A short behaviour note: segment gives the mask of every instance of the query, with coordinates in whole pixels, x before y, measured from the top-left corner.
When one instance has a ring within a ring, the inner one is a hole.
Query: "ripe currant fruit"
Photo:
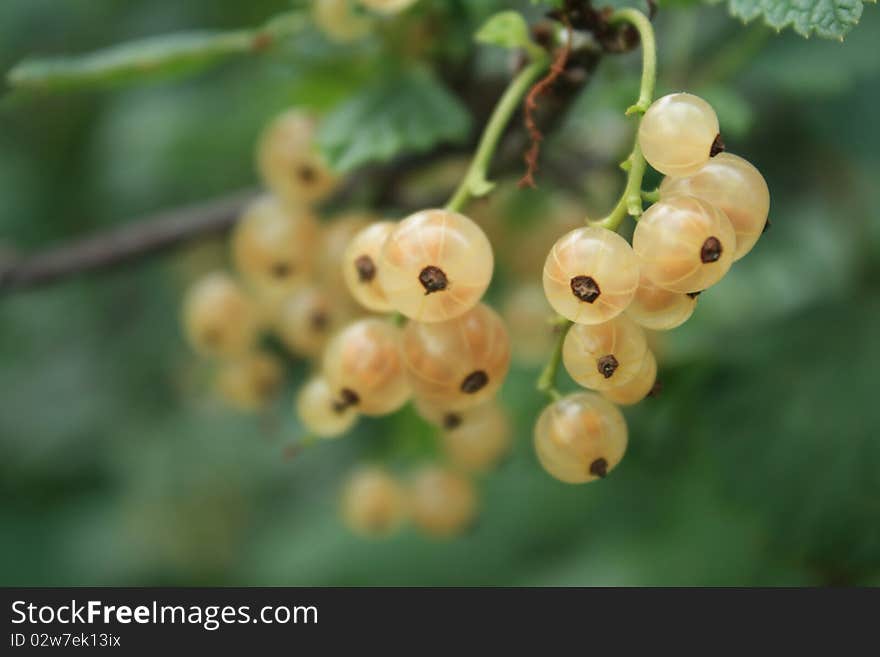
[[[506,414],[499,405],[489,402],[473,409],[456,414],[452,413],[445,414],[444,421],[447,425],[442,433],[442,442],[445,453],[453,465],[466,471],[478,473],[487,471],[497,464],[507,453],[511,445],[511,428]]]
[[[330,438],[340,436],[352,428],[359,416],[354,405],[344,403],[324,377],[318,376],[307,381],[298,392],[295,403],[298,416],[307,431],[321,438]]]
[[[313,358],[320,355],[330,336],[339,324],[340,312],[331,302],[327,293],[315,286],[309,286],[293,293],[280,306],[274,326],[275,333],[285,346],[294,354],[309,358]]]
[[[378,265],[378,281],[392,307],[403,315],[420,322],[440,322],[462,315],[477,304],[488,286],[492,276],[493,258],[491,245],[482,230],[472,220],[458,213],[445,210],[426,210],[409,216],[396,226],[385,242]]]
[[[633,405],[641,401],[651,393],[656,381],[657,369],[656,357],[649,349],[638,372],[627,382],[615,387],[602,390],[601,394],[607,399],[619,405]]]
[[[400,345],[401,340],[400,329],[381,319],[369,318],[353,322],[339,332],[327,345],[323,361],[323,372],[333,388],[336,400],[342,405],[349,406],[366,415],[383,415],[399,409],[410,398],[410,389],[404,368]]]
[[[426,534],[437,537],[450,537],[471,527],[477,513],[477,499],[473,484],[470,480],[459,474],[448,469],[437,466],[425,466],[414,475],[409,492],[410,511],[414,524]]]
[[[658,99],[648,109],[640,122],[638,140],[645,159],[655,169],[669,176],[684,176],[695,172],[710,158],[715,141],[719,134],[719,124],[714,109],[704,100],[688,93],[674,93]]]
[[[556,242],[547,257],[543,274],[543,286],[548,301],[557,312],[568,319],[580,324],[598,324],[613,318],[623,311],[630,302],[636,290],[639,274],[638,260],[629,244],[617,233],[598,227],[587,227],[573,230],[562,237]]]
[[[315,143],[316,123],[311,117],[292,109],[280,115],[269,124],[260,138],[257,154],[258,167],[266,186],[287,203],[298,206],[318,201],[326,197],[336,186],[337,180],[325,163]]]
[[[345,523],[352,532],[367,537],[375,537],[389,535],[400,526],[405,514],[405,506],[402,488],[397,482],[385,469],[374,466],[365,466],[356,470],[350,475],[343,488],[341,503],[342,516]]]
[[[233,408],[243,411],[256,411],[265,408],[277,395],[283,382],[283,367],[278,358],[268,353],[260,352],[251,352],[241,357],[225,362],[221,365],[217,375],[217,389],[223,399]]]
[[[410,321],[403,331],[402,353],[407,374],[415,396],[430,405],[451,410],[459,410],[477,406],[492,398],[502,384],[510,365],[510,347],[509,338],[503,322],[496,312],[484,304],[480,304],[460,317],[442,322],[427,324]]]
[[[268,196],[257,200],[248,207],[236,226],[232,238],[232,254],[237,269],[242,276],[259,289],[275,291],[288,291],[304,283],[312,272],[318,229],[315,219],[307,210],[289,208],[273,197]]]
[[[769,190],[763,177],[757,169],[745,159],[729,153],[719,153],[690,175],[682,178],[665,178],[660,187],[660,196],[662,201],[681,194],[699,198],[710,203],[725,213],[733,226],[736,236],[736,249],[732,259],[738,260],[752,249],[766,227],[770,204]]]
[[[584,483],[605,477],[622,460],[627,444],[627,427],[621,412],[613,404],[594,393],[584,392],[566,396],[546,407],[539,417],[534,430],[534,443],[539,462],[550,475],[564,483]]]
[[[697,299],[695,295],[667,290],[656,285],[642,272],[640,277],[639,286],[631,303],[626,310],[626,315],[638,324],[648,329],[655,330],[668,330],[678,327],[690,318],[696,306]]]
[[[342,258],[342,270],[347,287],[357,302],[366,308],[375,312],[390,312],[393,308],[379,282],[378,270],[382,248],[396,225],[393,221],[381,221],[372,223],[357,233],[348,245]]]
[[[677,196],[652,204],[639,219],[633,237],[633,247],[639,258],[643,273],[657,285],[663,288],[684,293],[701,291],[718,282],[729,270],[736,248],[736,238],[732,225],[724,213],[708,202],[689,196]]]
[[[564,341],[562,358],[565,368],[575,381],[582,386],[595,390],[603,390],[626,383],[638,373],[647,352],[647,344],[644,330],[624,314],[602,324],[594,325],[572,325]]]
[[[346,250],[358,233],[372,223],[373,218],[367,214],[354,213],[334,218],[322,226],[321,235],[321,246],[315,269],[315,279],[320,282],[321,287],[333,295],[333,301],[347,310],[355,310],[359,308],[354,296],[350,293],[344,274],[344,266],[339,265],[344,261]]]
[[[226,358],[238,356],[248,351],[257,337],[257,314],[254,307],[237,282],[225,273],[215,272],[205,276],[192,285],[186,295],[183,306],[183,322],[186,335],[192,347],[200,354],[211,357]]]

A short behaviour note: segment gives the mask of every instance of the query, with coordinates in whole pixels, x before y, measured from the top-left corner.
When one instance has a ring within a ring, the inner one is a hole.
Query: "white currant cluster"
[[[647,396],[655,385],[657,362],[647,343],[644,329],[669,330],[681,325],[693,314],[697,295],[722,279],[733,263],[751,250],[767,224],[770,194],[762,175],[745,159],[725,152],[718,152],[719,128],[717,116],[709,103],[691,94],[675,93],[656,100],[647,110],[639,126],[638,145],[647,163],[666,176],[659,190],[659,199],[639,217],[631,245],[614,231],[598,226],[581,227],[562,236],[551,249],[544,266],[543,283],[547,300],[561,316],[573,323],[564,340],[561,360],[574,381],[590,390],[560,398],[545,409],[535,425],[534,439],[538,459],[550,474],[563,482],[580,483],[602,478],[620,462],[627,445],[627,426],[615,404],[632,405]]]

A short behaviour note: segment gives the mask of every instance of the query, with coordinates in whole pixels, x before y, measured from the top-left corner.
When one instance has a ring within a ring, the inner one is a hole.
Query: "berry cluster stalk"
[[[553,322],[558,331],[555,345],[549,361],[543,369],[536,386],[539,392],[548,395],[552,402],[561,398],[561,394],[556,387],[556,379],[557,373],[562,356],[563,345],[568,332],[573,324],[570,320],[565,319],[560,316],[554,319]]]

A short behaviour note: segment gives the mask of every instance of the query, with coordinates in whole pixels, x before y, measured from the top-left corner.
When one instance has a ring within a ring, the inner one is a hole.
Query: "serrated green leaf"
[[[419,68],[410,68],[384,78],[375,85],[353,96],[325,117],[319,136],[320,145],[331,166],[342,173],[372,161],[387,161],[402,153],[423,152],[442,142],[458,141],[467,137],[472,120],[465,108],[429,71]]]
[[[863,8],[863,0],[729,0],[729,7],[732,14],[748,22],[762,15],[766,24],[778,30],[791,26],[800,36],[809,37],[814,33],[820,37],[838,39],[843,39],[847,32],[859,22]]]
[[[522,15],[515,11],[504,11],[496,14],[488,19],[475,35],[475,39],[481,43],[507,48],[518,48],[533,49],[535,45],[530,38],[528,26]]]

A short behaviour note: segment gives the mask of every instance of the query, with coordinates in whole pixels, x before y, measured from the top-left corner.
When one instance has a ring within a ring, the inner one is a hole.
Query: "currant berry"
[[[330,340],[326,348],[323,363],[324,374],[333,388],[336,400],[340,405],[349,406],[366,415],[384,415],[399,409],[410,398],[410,388],[408,384],[401,353],[401,337],[399,329],[386,321],[374,318],[368,318],[351,323]]]
[[[283,368],[281,362],[269,353],[254,352],[222,364],[218,373],[217,388],[221,396],[231,407],[243,411],[256,411],[265,408],[277,395],[283,382]]]
[[[362,5],[374,11],[385,14],[394,14],[402,11],[414,4],[417,0],[359,0]]]
[[[678,195],[694,196],[710,203],[725,213],[733,226],[736,236],[736,248],[733,258],[734,262],[747,254],[754,246],[766,226],[770,203],[769,190],[765,180],[758,170],[744,158],[728,153],[721,153],[712,158],[693,174],[680,178],[665,178],[660,187],[660,196],[662,201]]]
[[[281,304],[274,326],[275,332],[284,345],[294,354],[309,358],[313,358],[320,355],[330,336],[339,325],[340,312],[331,302],[326,292],[314,286],[310,286],[294,293]]]
[[[656,382],[657,370],[657,359],[649,348],[646,354],[641,367],[634,377],[621,385],[600,391],[602,395],[613,403],[624,406],[637,404],[651,393]]]
[[[613,318],[622,312],[632,299],[638,284],[639,272],[638,260],[628,242],[615,232],[598,227],[586,227],[573,230],[559,239],[548,254],[543,271],[543,286],[548,301],[557,312],[570,320],[580,324],[598,324]]]
[[[390,312],[393,308],[380,284],[379,275],[379,266],[383,247],[396,225],[393,221],[379,221],[371,224],[356,234],[347,247],[342,258],[342,270],[347,287],[357,302],[368,309],[377,312]]]
[[[322,438],[330,438],[340,436],[352,428],[358,418],[358,414],[354,406],[346,403],[336,395],[334,390],[324,377],[318,376],[313,378],[304,384],[297,394],[295,405],[299,419],[308,432]]]
[[[185,333],[192,347],[200,354],[211,357],[227,358],[240,355],[247,352],[256,339],[258,328],[255,309],[239,285],[229,276],[221,272],[215,272],[205,276],[192,285],[184,298],[183,317]]]
[[[328,168],[315,143],[316,124],[313,119],[296,110],[290,110],[280,115],[269,124],[259,140],[257,155],[258,167],[266,186],[286,202],[295,206],[316,202],[328,196],[337,185],[337,179]]]
[[[388,237],[383,248],[378,266],[378,281],[392,307],[404,315],[419,322],[438,322],[458,317],[475,306],[489,285],[493,269],[493,255],[491,245],[480,227],[464,215],[446,210],[426,210],[409,216],[398,224]]]
[[[372,466],[365,466],[358,469],[350,475],[343,488],[341,504],[343,520],[350,530],[356,534],[368,537],[387,536],[399,527],[405,515],[405,504],[402,488],[392,476],[383,468]]]
[[[467,529],[472,525],[477,513],[477,499],[473,484],[470,480],[450,470],[435,466],[425,466],[415,474],[409,491],[410,511],[414,524],[427,534],[438,537],[450,537]]]
[[[349,292],[343,269],[340,265],[344,260],[346,249],[359,232],[368,226],[374,219],[368,215],[359,213],[352,213],[332,219],[322,227],[320,252],[317,256],[317,262],[315,270],[316,276],[322,288],[333,294],[335,302],[347,309],[355,310],[359,307],[355,299]]]
[[[511,444],[511,432],[509,420],[503,409],[496,404],[490,402],[460,414],[448,413],[444,414],[444,421],[447,425],[442,435],[444,451],[453,465],[466,471],[478,473],[487,471],[497,464],[509,451]]]
[[[638,373],[647,352],[647,344],[644,330],[626,316],[622,315],[600,325],[572,325],[564,341],[562,358],[565,368],[575,381],[582,386],[595,390],[603,390],[626,383]]]
[[[427,324],[409,321],[403,332],[402,350],[405,367],[415,395],[430,405],[452,410],[459,410],[477,406],[492,398],[500,387],[508,371],[510,362],[510,347],[509,338],[503,322],[496,312],[484,304],[480,304],[462,316],[443,322]]]
[[[546,407],[539,417],[534,429],[534,443],[539,462],[550,475],[564,483],[585,483],[604,477],[622,460],[627,444],[627,427],[621,412],[611,403],[595,393],[583,392],[566,396]]]
[[[519,285],[508,295],[503,304],[502,313],[510,334],[514,360],[527,364],[540,364],[552,348],[553,338],[553,328],[548,321],[553,314],[541,286],[536,284]]]
[[[638,137],[640,147],[647,162],[655,169],[666,175],[677,176],[689,175],[697,170],[710,158],[715,141],[719,134],[719,125],[715,110],[704,100],[688,93],[674,93],[658,99],[648,108],[640,123]]]
[[[642,272],[640,277],[639,286],[633,299],[626,311],[626,315],[643,327],[653,330],[668,330],[678,327],[690,318],[696,306],[697,300],[696,295],[673,291],[662,288],[655,284]]]
[[[677,292],[699,292],[718,282],[730,268],[736,248],[736,237],[732,226],[725,214],[708,202],[690,196],[677,196],[654,204],[639,219],[633,237],[633,248],[639,257],[643,273],[658,286]]]
[[[312,272],[318,230],[316,221],[308,211],[300,209],[293,210],[286,207],[275,198],[267,196],[255,201],[245,212],[237,224],[232,237],[232,252],[237,271],[258,289],[288,291],[303,283]]]

